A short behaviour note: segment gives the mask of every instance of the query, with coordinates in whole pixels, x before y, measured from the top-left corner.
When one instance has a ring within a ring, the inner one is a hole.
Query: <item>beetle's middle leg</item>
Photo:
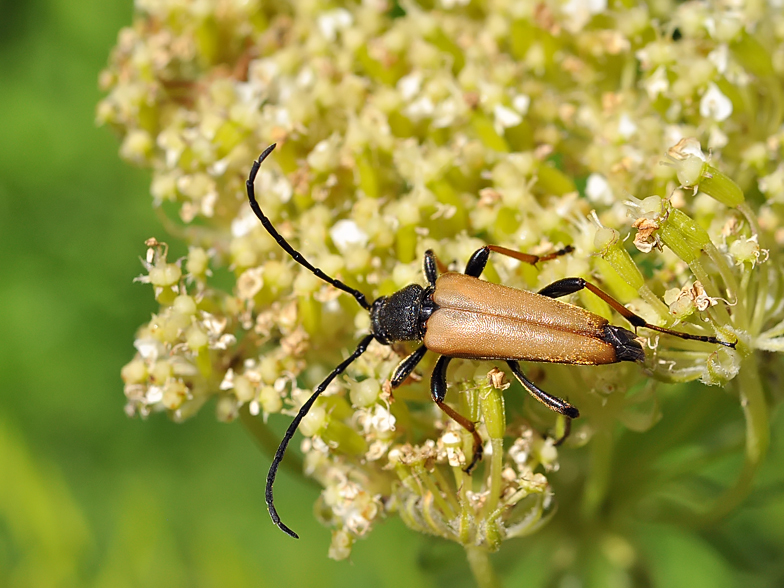
[[[433,399],[440,409],[461,426],[472,434],[474,442],[473,455],[470,464],[463,470],[469,474],[482,457],[483,451],[483,443],[477,431],[474,423],[443,402],[447,389],[446,373],[448,365],[452,358],[445,356],[441,356],[437,361],[432,374],[431,383],[431,394]]]
[[[711,336],[695,335],[657,326],[649,323],[598,287],[582,278],[573,277],[559,280],[540,290],[538,294],[552,298],[557,298],[586,289],[602,299],[626,319],[635,329],[641,327],[671,335],[684,339],[692,340],[721,345],[735,349],[736,342],[725,342]]]
[[[550,409],[566,417],[565,429],[563,435],[553,443],[559,446],[569,435],[571,428],[571,419],[579,417],[579,410],[563,399],[553,396],[542,390],[529,380],[525,376],[517,360],[508,360],[507,362],[513,374],[525,389],[535,398]]]
[[[548,261],[569,253],[575,249],[571,246],[567,246],[559,250],[549,254],[538,256],[540,255],[527,254],[503,247],[495,245],[487,245],[474,253],[469,260],[464,273],[473,277],[479,277],[483,271],[488,260],[490,252],[498,253],[532,265],[542,261]]]

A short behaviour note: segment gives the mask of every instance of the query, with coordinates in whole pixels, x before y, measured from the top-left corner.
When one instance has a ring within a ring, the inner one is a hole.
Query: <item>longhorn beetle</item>
[[[436,257],[430,249],[424,255],[424,271],[428,284],[425,288],[414,283],[388,296],[381,296],[370,304],[364,294],[314,267],[280,235],[262,211],[255,197],[254,182],[261,164],[277,146],[272,143],[254,162],[246,184],[250,206],[267,231],[285,252],[319,278],[354,297],[360,306],[370,313],[371,332],[362,338],[353,353],[335,368],[318,386],[291,422],[276,452],[268,473],[265,492],[266,502],[272,520],[281,530],[295,538],[299,536],[282,522],[274,505],[273,488],[277,472],[287,447],[303,418],[326,387],[367,349],[373,340],[385,345],[400,341],[421,341],[421,345],[397,366],[390,379],[392,388],[399,386],[413,371],[428,350],[439,355],[431,377],[431,395],[438,407],[470,433],[474,440],[473,459],[465,471],[470,471],[482,455],[482,442],[474,424],[445,403],[447,366],[453,358],[506,361],[513,375],[532,396],[552,410],[566,417],[566,432],[559,442],[568,434],[570,419],[579,417],[579,411],[566,401],[540,389],[524,375],[518,361],[595,365],[629,361],[641,362],[646,358],[634,332],[610,324],[606,319],[583,309],[555,299],[586,289],[605,301],[636,329],[641,327],[690,340],[735,347],[735,343],[723,342],[714,337],[689,334],[650,324],[593,284],[579,277],[561,279],[534,293],[479,280],[492,251],[531,264],[549,260],[573,251],[571,245],[548,255],[532,255],[493,245],[480,248],[469,259],[464,274],[449,272],[438,275]]]

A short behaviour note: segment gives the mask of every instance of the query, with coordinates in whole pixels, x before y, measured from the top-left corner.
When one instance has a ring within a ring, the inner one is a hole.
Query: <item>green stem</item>
[[[746,201],[737,206],[737,208],[744,216],[751,228],[753,235],[760,235],[760,228],[757,216]]]
[[[710,524],[724,517],[738,506],[749,494],[755,475],[767,453],[770,441],[770,431],[767,405],[761,381],[759,377],[759,367],[756,356],[752,354],[745,359],[737,378],[739,385],[740,399],[746,422],[746,445],[744,466],[735,484],[724,493],[710,511],[699,519],[701,524]]]
[[[771,269],[766,266],[759,269],[759,279],[757,285],[756,297],[750,322],[750,332],[756,334],[760,333],[768,315],[765,302],[770,293],[768,288],[769,284],[769,278],[771,274]],[[774,291],[778,288],[774,287]]]
[[[718,270],[721,276],[725,286],[725,290],[730,298],[730,303],[736,303],[736,308],[734,314],[736,321],[735,325],[741,328],[747,328],[747,318],[744,301],[744,297],[741,294],[741,288],[738,283],[732,270],[727,264],[724,257],[712,243],[705,247],[704,251],[714,263]],[[740,322],[737,322],[740,317]]]
[[[418,463],[412,467],[415,475],[432,496],[435,503],[442,515],[447,520],[453,520],[458,514],[452,510],[452,506],[445,500],[432,476],[430,476],[423,465]]]
[[[668,327],[672,325],[674,321],[673,316],[671,315],[667,306],[660,298],[653,293],[648,286],[644,285],[638,289],[638,293],[642,299],[646,302],[653,308]]]
[[[689,264],[690,269],[697,279],[702,285],[705,291],[710,297],[715,298],[721,297],[721,293],[715,285],[700,261],[695,261]],[[731,325],[733,323],[726,309],[723,305],[716,305],[709,310],[717,315],[714,322],[718,325]],[[737,292],[733,294],[737,299]]]
[[[597,431],[591,443],[591,457],[590,472],[586,482],[583,494],[582,513],[584,520],[589,521],[595,518],[606,497],[610,478],[613,447],[613,436],[609,429],[612,426],[608,423],[597,423]]]
[[[466,545],[465,550],[468,563],[475,580],[478,588],[501,588],[502,585],[491,564],[489,554],[487,551],[479,547],[471,545]]]
[[[495,511],[498,505],[500,499],[501,491],[503,463],[503,439],[497,439],[493,438],[491,441],[492,451],[490,465],[490,472],[489,495],[487,501],[482,510],[482,518],[486,518],[492,515]]]

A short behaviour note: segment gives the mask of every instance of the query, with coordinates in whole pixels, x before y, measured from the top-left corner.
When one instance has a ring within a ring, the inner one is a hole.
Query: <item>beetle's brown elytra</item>
[[[265,495],[271,518],[280,529],[296,539],[298,535],[282,522],[274,505],[273,488],[278,468],[289,444],[301,421],[327,386],[368,348],[373,340],[385,345],[400,341],[422,341],[421,345],[398,365],[389,380],[393,388],[403,384],[429,350],[439,355],[431,377],[431,394],[434,401],[445,413],[472,434],[474,439],[473,457],[466,471],[470,471],[481,457],[482,441],[473,423],[443,402],[447,389],[447,368],[452,358],[501,360],[506,362],[513,375],[532,396],[552,410],[566,417],[566,433],[556,443],[562,442],[568,435],[570,419],[579,417],[579,411],[566,401],[542,390],[525,377],[518,361],[597,365],[629,361],[642,362],[646,356],[633,331],[610,324],[603,317],[555,299],[585,289],[604,300],[636,329],[641,327],[687,339],[735,348],[735,343],[723,342],[714,337],[694,335],[652,325],[593,284],[581,278],[563,278],[535,293],[479,280],[492,251],[533,265],[574,251],[571,245],[544,256],[531,255],[495,245],[486,245],[472,255],[463,274],[448,272],[438,275],[438,262],[432,250],[425,253],[424,271],[428,286],[412,284],[388,296],[379,297],[371,305],[363,293],[330,276],[312,265],[281,236],[260,208],[255,196],[254,182],[261,164],[275,148],[274,144],[265,149],[253,164],[246,185],[250,206],[264,227],[286,253],[319,278],[354,297],[370,314],[371,332],[363,337],[352,354],[342,362],[319,384],[291,422],[276,452],[268,472]]]
[[[614,363],[620,361],[617,351],[618,339],[608,340],[606,334],[607,320],[583,309],[542,295],[480,280],[464,274],[446,273],[437,278],[433,299],[438,308],[429,319],[423,341],[426,348],[438,354],[459,358],[495,360],[517,360],[590,365]],[[644,354],[633,333],[626,331],[630,337],[626,347],[631,350],[630,359],[644,360]],[[481,333],[483,340],[481,348],[477,346],[476,333]]]

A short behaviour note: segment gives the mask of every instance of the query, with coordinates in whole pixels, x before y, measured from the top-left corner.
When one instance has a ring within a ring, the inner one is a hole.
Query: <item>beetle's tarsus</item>
[[[472,461],[468,465],[463,471],[465,473],[470,475],[475,467],[478,463],[483,457],[484,450],[482,445],[480,444],[475,447],[473,452]]]
[[[571,424],[572,418],[566,415],[565,420],[564,431],[560,438],[557,439],[553,442],[553,446],[557,447],[561,445],[569,436],[571,432]]]

